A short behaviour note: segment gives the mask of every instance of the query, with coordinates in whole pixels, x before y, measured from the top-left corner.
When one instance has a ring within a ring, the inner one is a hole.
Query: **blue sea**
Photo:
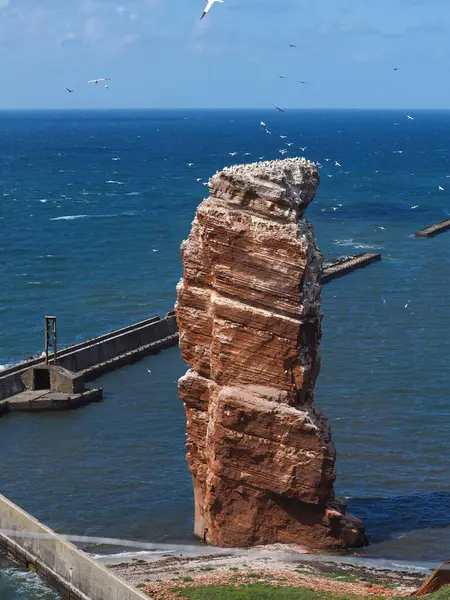
[[[416,230],[450,216],[450,111],[414,111],[410,121],[406,111],[287,111],[283,114],[275,111],[92,111],[0,112],[0,168],[0,364],[5,365],[42,352],[44,314],[57,315],[59,345],[74,343],[173,308],[176,284],[181,276],[180,242],[187,237],[196,208],[209,191],[202,183],[226,165],[281,157],[280,148],[321,163],[321,186],[307,213],[326,259],[369,251],[381,251],[382,261],[325,285],[323,292],[322,368],[316,389],[316,401],[329,416],[338,453],[337,495],[348,499],[350,511],[364,518],[371,545],[356,554],[399,561],[420,561],[434,564],[450,557],[450,429],[447,375],[450,355],[450,232],[428,240],[413,237]],[[106,376],[96,383],[105,388],[105,403],[66,413],[4,416],[0,421],[2,452],[0,491],[60,532],[126,538],[178,544],[192,541],[192,487],[184,457],[185,425],[183,407],[177,396],[177,379],[186,369],[176,347]],[[49,600],[58,597],[34,577],[0,558],[0,597],[4,600]]]

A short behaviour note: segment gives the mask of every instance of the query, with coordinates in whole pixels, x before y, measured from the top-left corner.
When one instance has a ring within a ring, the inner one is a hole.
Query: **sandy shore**
[[[286,585],[294,587],[306,587],[319,591],[347,594],[383,596],[387,598],[395,596],[408,596],[419,587],[426,577],[427,573],[403,572],[344,562],[337,563],[321,559],[314,555],[314,560],[301,549],[274,546],[239,555],[235,553],[192,556],[163,556],[154,560],[133,559],[129,562],[108,565],[116,574],[135,586],[141,587],[156,600],[173,600],[182,598],[174,588],[209,585],[253,583],[261,581],[275,585]],[[101,561],[108,563],[107,559]]]

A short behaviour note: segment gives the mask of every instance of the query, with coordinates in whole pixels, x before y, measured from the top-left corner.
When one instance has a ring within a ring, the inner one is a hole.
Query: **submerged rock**
[[[211,544],[226,547],[240,547],[279,542],[293,542],[319,548],[360,546],[366,543],[362,521],[345,513],[345,506],[335,501],[333,485],[335,478],[335,451],[327,418],[314,403],[314,387],[320,365],[318,350],[321,336],[320,283],[323,261],[311,224],[302,217],[318,188],[319,175],[315,165],[303,159],[288,159],[227,168],[210,179],[210,198],[199,205],[189,237],[182,245],[184,276],[177,288],[178,300],[176,308],[182,358],[192,367],[179,381],[179,394],[185,405],[187,421],[187,460],[193,479],[195,506],[195,534]]]

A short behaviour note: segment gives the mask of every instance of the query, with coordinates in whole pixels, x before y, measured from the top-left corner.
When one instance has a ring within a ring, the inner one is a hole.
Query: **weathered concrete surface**
[[[9,412],[36,412],[52,410],[66,410],[78,408],[94,402],[101,402],[104,391],[100,388],[91,389],[75,394],[71,394],[55,392],[51,392],[47,390],[28,390],[15,395],[5,400],[0,401],[0,415]]]
[[[56,365],[48,364],[50,365],[38,365],[30,368],[22,374],[22,380],[27,390],[34,390],[39,389],[36,385],[36,375],[43,371],[47,371],[49,375],[49,389],[55,392],[70,394],[78,394],[85,391],[84,378],[82,374],[74,373],[63,367]]]
[[[0,530],[7,531],[17,531],[17,535],[7,535],[0,533],[0,548],[12,558],[31,568],[46,579],[52,584],[60,588],[63,593],[63,598],[70,598],[76,600],[148,600],[148,596],[129,585],[72,544],[62,539],[53,531],[41,523],[5,497],[0,494]],[[19,532],[45,534],[45,539],[38,537],[21,537]]]
[[[314,387],[320,364],[318,351],[321,334],[320,294],[323,259],[316,242],[312,226],[302,216],[314,196],[319,182],[318,169],[304,158],[227,168],[210,180],[210,198],[199,205],[188,240],[182,243],[184,276],[178,287],[177,317],[183,358],[192,368],[179,382],[179,393],[185,405],[187,421],[187,460],[193,479],[195,502],[195,533],[215,546],[248,546],[265,543],[292,542],[323,548],[362,545],[366,542],[362,522],[345,513],[345,507],[334,499],[335,451],[327,419],[314,403]]]
[[[324,269],[321,278],[321,283],[323,284],[349,273],[366,266],[371,263],[381,261],[381,253],[363,253],[339,262],[337,264],[333,264]]]
[[[415,237],[432,237],[440,233],[450,230],[450,219],[446,219],[432,225],[428,226],[421,230],[415,233]]]
[[[53,391],[72,393],[80,393],[85,382],[91,381],[104,374],[136,361],[148,355],[158,352],[163,349],[178,344],[178,334],[175,313],[168,313],[165,318],[155,317],[144,321],[67,348],[59,350],[57,360],[57,370],[50,364]],[[30,360],[4,370],[0,371],[0,401],[32,388],[33,369],[44,367],[44,361],[40,358]]]

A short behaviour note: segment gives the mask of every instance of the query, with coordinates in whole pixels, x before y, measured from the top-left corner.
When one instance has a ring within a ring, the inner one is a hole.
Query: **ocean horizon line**
[[[104,112],[108,111],[113,112],[135,111],[148,112],[154,111],[163,112],[177,112],[184,111],[197,112],[201,111],[222,112],[238,112],[275,111],[273,107],[264,107],[187,107],[172,107],[168,108],[160,107],[60,107],[38,108],[0,108],[0,113],[28,113],[61,111],[68,112]],[[402,112],[406,111],[423,112],[450,112],[450,108],[424,108],[404,107],[400,108],[354,107],[284,107],[284,111],[295,112],[323,112],[327,111],[340,112],[358,111],[365,112]]]

